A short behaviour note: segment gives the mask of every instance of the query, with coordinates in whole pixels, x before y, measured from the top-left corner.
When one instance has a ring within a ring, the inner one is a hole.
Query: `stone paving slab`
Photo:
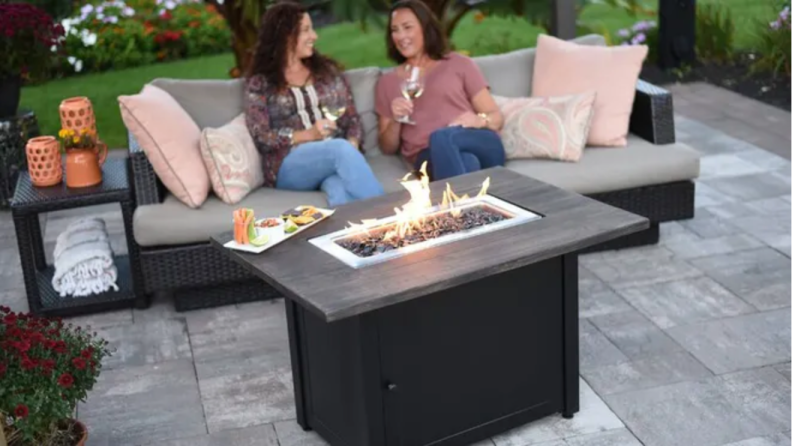
[[[676,113],[698,122],[732,137],[743,140],[790,160],[790,113],[786,111],[704,82],[671,85],[667,87],[674,97],[674,108]]]
[[[717,446],[762,436],[788,431],[790,415],[790,383],[775,370],[766,368],[668,385],[639,391],[605,396],[604,399],[630,430],[647,446],[676,446],[680,445]]]
[[[773,311],[752,314],[683,326],[674,327],[668,330],[668,334],[694,355],[698,359],[716,374],[720,374],[781,363],[790,361],[790,313],[787,308]]]
[[[705,271],[707,275],[748,303],[761,310],[765,310],[790,306],[791,297],[790,288],[790,258],[772,249],[766,247],[724,255],[719,255],[690,260],[691,264],[700,270]]]
[[[525,446],[537,444],[544,442],[561,440],[565,438],[589,434],[600,433],[625,427],[619,419],[595,392],[591,388],[585,380],[580,379],[580,411],[571,419],[565,419],[559,415],[554,415],[494,437],[493,439],[496,446]]]
[[[688,279],[620,290],[619,293],[632,305],[661,328],[666,329],[679,325],[686,325],[698,322],[720,319],[755,312],[756,310],[722,286],[708,277],[697,277],[692,279]]]
[[[231,429],[215,434],[194,436],[192,437],[163,442],[149,443],[150,446],[255,446],[283,446],[279,442],[273,426],[270,424],[241,429]]]
[[[78,416],[88,427],[92,443],[101,444],[105,442],[112,446],[134,445],[205,434],[207,429],[193,364],[191,360],[178,360],[154,364],[103,371],[87,401],[78,405]]]

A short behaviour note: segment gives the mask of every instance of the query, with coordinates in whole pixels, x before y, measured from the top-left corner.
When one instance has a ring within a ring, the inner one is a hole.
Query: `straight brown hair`
[[[406,59],[399,51],[392,39],[391,32],[393,13],[400,9],[409,9],[415,14],[422,29],[424,40],[424,51],[431,59],[436,60],[444,58],[449,51],[449,47],[444,30],[439,20],[423,1],[419,0],[400,0],[393,4],[389,12],[386,36],[386,45],[389,58],[398,64],[402,64]]]

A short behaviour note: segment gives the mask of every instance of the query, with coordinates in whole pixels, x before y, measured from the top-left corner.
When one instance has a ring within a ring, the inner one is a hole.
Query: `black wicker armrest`
[[[675,142],[675,133],[672,94],[666,90],[639,79],[636,89],[636,95],[633,105],[629,128],[631,132],[655,144],[669,144]]]
[[[157,204],[162,202],[164,198],[164,187],[154,171],[152,166],[145,153],[140,147],[133,135],[129,132],[128,136],[129,142],[129,158],[131,166],[131,176],[137,205]]]

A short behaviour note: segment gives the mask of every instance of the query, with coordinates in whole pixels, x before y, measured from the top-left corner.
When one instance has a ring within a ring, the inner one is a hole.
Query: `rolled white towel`
[[[104,221],[97,218],[87,218],[71,224],[57,239],[54,256],[55,272],[52,281],[53,288],[63,297],[70,296],[84,296],[104,292],[110,289],[118,290],[117,281],[117,269],[113,261],[113,253],[108,240]]]

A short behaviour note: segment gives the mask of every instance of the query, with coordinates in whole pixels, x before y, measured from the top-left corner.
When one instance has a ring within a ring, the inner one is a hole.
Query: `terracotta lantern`
[[[40,136],[28,140],[26,147],[26,153],[28,165],[28,171],[33,185],[41,187],[51,186],[59,184],[62,180],[63,172],[59,141],[53,136]]]

